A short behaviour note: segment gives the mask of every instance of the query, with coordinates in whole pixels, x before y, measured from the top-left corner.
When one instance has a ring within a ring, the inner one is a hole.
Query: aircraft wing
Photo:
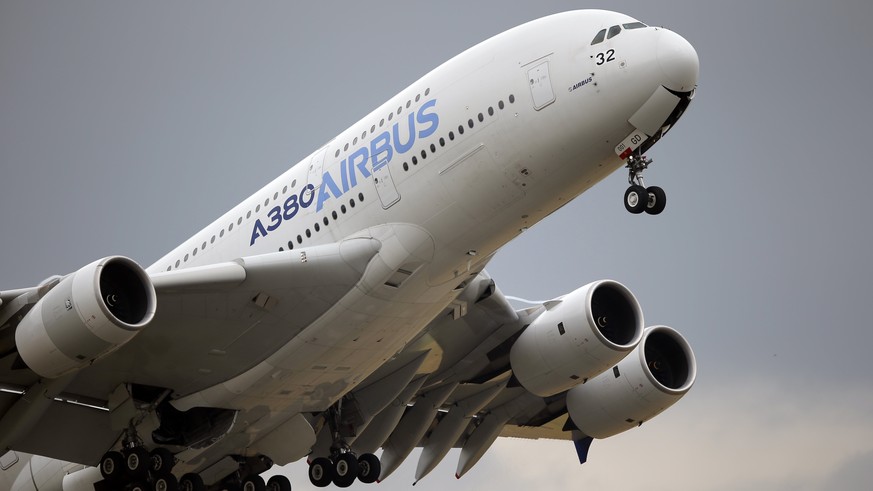
[[[471,280],[452,305],[430,323],[418,340],[362,383],[352,394],[359,408],[368,406],[367,393],[376,387],[389,385],[392,373],[400,373],[418,353],[439,353],[439,366],[420,367],[418,371],[430,371],[428,375],[411,378],[406,390],[400,392],[395,400],[380,411],[360,411],[363,429],[350,436],[353,451],[369,454],[383,447],[381,480],[386,478],[403,462],[415,447],[423,447],[415,478],[420,479],[439,463],[451,448],[463,448],[457,475],[463,475],[477,462],[498,436],[572,440],[572,432],[564,427],[568,418],[563,394],[545,398],[530,393],[511,376],[510,349],[521,333],[541,311],[542,307],[515,311],[487,273],[483,272]],[[320,435],[312,455],[324,453],[329,440],[326,426]]]
[[[439,366],[427,367],[428,375],[413,379],[394,401],[368,421],[366,410],[362,432],[350,436],[353,450],[363,454],[383,448],[380,480],[386,478],[408,457],[415,446],[423,448],[416,469],[417,481],[431,471],[452,448],[461,448],[456,477],[468,473],[498,437],[572,440],[581,463],[585,461],[592,439],[608,437],[639,425],[668,407],[683,395],[693,381],[693,355],[682,337],[666,326],[647,328],[634,348],[616,356],[615,361],[591,372],[591,378],[560,374],[559,368],[567,359],[584,358],[586,352],[573,350],[588,343],[589,339],[572,339],[563,331],[581,318],[597,319],[599,309],[617,307],[614,311],[632,309],[637,300],[625,289],[627,302],[608,307],[605,297],[619,290],[616,283],[606,280],[589,284],[559,299],[529,308],[515,311],[486,272],[481,273],[467,285],[455,302],[430,324],[423,335],[392,362],[366,380],[354,394],[360,394],[359,405],[366,406],[366,393],[389,380],[388,368],[400,369],[416,353],[439,353]],[[512,353],[523,337],[542,334],[537,342],[546,354],[543,373],[564,386],[547,390],[521,381],[520,359],[532,353]],[[650,368],[660,363],[670,368],[659,374]],[[670,371],[675,379],[661,376]],[[641,315],[633,321],[643,325]],[[317,444],[313,454],[318,455],[321,450]],[[548,348],[549,340],[558,342]],[[318,442],[327,441],[322,434]]]
[[[267,455],[278,464],[290,463],[311,448],[310,458],[329,455],[336,431],[357,455],[371,454],[381,448],[381,480],[391,474],[417,446],[422,448],[416,473],[418,480],[431,471],[453,447],[461,449],[456,475],[469,472],[499,436],[573,440],[582,462],[593,438],[604,438],[633,427],[664,410],[686,393],[694,378],[694,359],[686,342],[668,327],[658,326],[645,330],[637,301],[625,287],[609,280],[594,282],[551,302],[515,311],[486,272],[474,273],[457,289],[457,296],[403,349],[333,403],[328,394],[322,398],[324,407],[273,414],[270,425],[252,432],[235,423],[238,413],[251,418],[259,410],[209,404],[197,395],[260,365],[278,348],[321,321],[330,308],[368,277],[373,258],[384,253],[380,240],[357,238],[330,245],[268,254],[209,266],[151,275],[160,307],[150,326],[114,352],[75,374],[44,381],[24,367],[13,348],[0,361],[0,449],[15,441],[14,449],[73,462],[95,464],[122,436],[131,413],[116,418],[117,394],[153,406],[150,412],[169,397],[178,411],[188,411],[178,424],[195,426],[207,420],[212,436],[228,432],[221,444],[200,446],[174,437],[155,442],[176,448],[185,472],[218,473],[234,462],[230,455]],[[60,279],[55,278],[38,287],[2,294],[0,344],[7,347],[17,320]],[[627,336],[605,362],[592,358],[594,330],[577,337],[574,323],[609,332],[612,314],[617,314]],[[652,352],[677,375],[672,379],[652,374],[645,345],[657,343]],[[581,376],[561,370],[579,359],[596,365]],[[261,404],[256,393],[245,393],[240,400]],[[534,378],[524,374],[531,362],[540,366]],[[522,349],[534,335],[536,350]],[[404,253],[389,265],[408,262]],[[390,265],[379,285],[394,274]],[[199,403],[178,406],[186,398]]]
[[[316,319],[358,283],[369,261],[379,250],[379,242],[368,238],[355,238],[327,245],[242,258],[235,261],[150,275],[159,307],[151,323],[123,346],[76,374],[62,377],[64,384],[40,382],[40,377],[22,363],[15,347],[15,327],[41,297],[61,279],[54,277],[39,287],[0,292],[0,389],[0,439],[4,444],[13,439],[18,450],[75,462],[94,463],[119,438],[122,428],[113,427],[107,396],[126,383],[146,388],[174,387],[173,396],[185,395],[225,381],[259,363]]]

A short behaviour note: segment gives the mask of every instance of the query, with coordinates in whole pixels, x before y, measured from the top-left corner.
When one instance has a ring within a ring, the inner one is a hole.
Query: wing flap
[[[94,465],[98,462],[102,454],[115,443],[119,435],[110,429],[108,411],[81,404],[53,400],[40,420],[25,436],[13,444],[16,451],[48,456],[65,461]],[[0,391],[0,407],[12,406],[20,396]]]

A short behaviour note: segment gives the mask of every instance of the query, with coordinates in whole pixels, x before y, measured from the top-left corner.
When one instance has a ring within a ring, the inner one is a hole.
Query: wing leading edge
[[[38,287],[2,292],[0,340],[9,341],[0,363],[0,415],[0,440],[6,447],[74,462],[93,463],[119,438],[122,428],[114,427],[110,418],[111,396],[118,386],[165,388],[165,395],[192,393],[225,380],[263,359],[313,321],[356,285],[381,245],[375,238],[357,237],[326,245],[250,257],[213,265],[151,275],[160,307],[148,327],[110,355],[69,376],[46,383],[22,363],[15,349],[14,333],[20,321],[59,281],[56,277]]]

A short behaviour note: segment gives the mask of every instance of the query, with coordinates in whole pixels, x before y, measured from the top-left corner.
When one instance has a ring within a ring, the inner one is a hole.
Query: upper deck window
[[[599,31],[594,38],[591,43],[592,46],[601,42],[605,39],[606,31],[606,29],[602,29],[604,30]]]
[[[617,25],[616,25],[609,28],[607,36],[607,39],[611,39],[617,35],[621,32],[621,26]]]
[[[636,29],[648,27],[648,26],[641,22],[635,22],[631,23],[621,25],[625,29]]]

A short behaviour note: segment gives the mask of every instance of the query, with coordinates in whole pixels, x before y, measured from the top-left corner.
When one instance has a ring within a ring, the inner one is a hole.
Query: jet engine
[[[544,303],[545,311],[528,326],[512,346],[510,354],[510,364],[514,375],[524,388],[536,395],[547,397],[581,384],[612,366],[627,355],[638,344],[643,332],[644,322],[640,306],[633,294],[623,284],[610,280],[601,280],[584,286],[557,300]]]
[[[115,256],[98,260],[65,277],[38,301],[19,323],[15,335],[16,345],[21,358],[31,370],[46,378],[56,378],[87,366],[125,344],[152,320],[156,309],[156,297],[154,288],[148,276],[140,266],[128,258]]]
[[[585,384],[570,389],[566,396],[567,408],[572,421],[581,432],[595,438],[606,438],[630,429],[655,416],[679,400],[692,386],[696,377],[696,363],[692,350],[686,341],[678,332],[667,326],[657,326],[646,329],[638,347],[611,370],[601,374]]]

